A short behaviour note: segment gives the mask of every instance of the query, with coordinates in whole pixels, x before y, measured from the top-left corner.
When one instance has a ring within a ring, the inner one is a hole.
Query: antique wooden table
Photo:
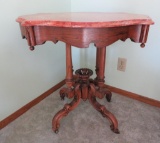
[[[144,47],[147,40],[148,33],[149,27],[153,22],[148,16],[135,14],[123,13],[46,13],[44,14],[39,14],[27,15],[18,17],[16,21],[20,24],[21,31],[22,37],[27,39],[29,45],[31,50],[34,50],[34,46],[43,44],[47,41],[52,41],[56,44],[59,40],[66,43],[66,87],[60,90],[60,95],[63,100],[65,96],[69,98],[73,98],[73,100],[70,104],[66,104],[63,109],[58,112],[54,117],[52,123],[53,130],[57,133],[60,125],[60,120],[65,116],[79,104],[81,99],[85,101],[87,98],[96,110],[97,110],[105,117],[110,121],[111,125],[111,130],[116,133],[119,133],[118,126],[117,118],[102,105],[97,102],[96,97],[101,99],[105,96],[108,102],[110,102],[112,94],[104,85],[105,80],[104,72],[105,74],[105,66],[106,46],[107,46],[119,40],[125,41],[128,37],[134,42],[141,43],[141,47]],[[94,43],[95,47],[97,48],[96,57],[96,76],[94,80],[89,78],[93,73],[92,69],[82,68],[75,71],[76,76],[73,75],[73,69],[71,53],[71,45],[80,48],[88,48],[90,43]]]

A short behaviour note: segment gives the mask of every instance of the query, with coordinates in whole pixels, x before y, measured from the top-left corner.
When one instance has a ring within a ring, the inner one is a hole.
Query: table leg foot
[[[56,114],[53,118],[52,123],[52,128],[55,133],[58,133],[60,125],[60,121],[63,117],[68,115],[68,113],[77,107],[80,102],[81,96],[80,92],[81,93],[79,86],[81,85],[77,85],[75,89],[75,94],[74,98],[71,103],[67,104],[66,103],[63,109],[62,109],[58,112]]]
[[[111,100],[112,94],[110,90],[108,88],[104,87],[99,87],[95,84],[94,83],[90,83],[90,86],[91,90],[95,92],[94,95],[100,99],[104,98],[105,95],[107,101],[110,102]]]
[[[57,135],[59,131],[59,130],[58,129],[54,131]]]
[[[60,94],[61,100],[64,100],[66,95],[63,93],[64,94]]]
[[[101,88],[97,91],[100,92],[101,95],[103,95],[102,98],[105,96],[107,101],[110,102],[111,100],[112,94],[110,90],[108,88],[104,87],[99,87]],[[98,95],[97,97],[99,98]],[[100,97],[100,99],[101,99],[101,98]]]
[[[64,100],[66,96],[68,98],[73,98],[75,93],[74,89],[70,87],[70,88],[65,87],[60,90],[60,94],[61,100]]]
[[[110,125],[111,130],[115,133],[120,134],[120,133],[119,129],[115,129],[113,125]]]
[[[110,126],[112,131],[115,133],[119,133],[118,127],[118,123],[116,117],[110,112],[106,109],[106,107],[97,102],[96,98],[92,93],[90,94],[89,95],[89,100],[93,107],[102,114],[103,117],[105,117],[110,121],[111,125],[112,126]]]
[[[110,90],[109,92],[108,88],[105,95],[106,95],[106,99],[109,103],[111,100],[112,94]]]

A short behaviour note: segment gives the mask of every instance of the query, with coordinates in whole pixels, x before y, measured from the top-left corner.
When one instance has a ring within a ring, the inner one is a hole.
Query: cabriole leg
[[[65,105],[63,109],[62,109],[58,112],[56,114],[53,118],[52,123],[52,128],[55,133],[59,133],[58,132],[60,125],[60,121],[63,117],[68,115],[68,113],[76,108],[80,102],[81,96],[81,92],[79,86],[81,85],[77,85],[75,89],[75,95],[73,101],[70,103]]]
[[[119,133],[118,127],[118,123],[116,118],[112,113],[107,110],[105,106],[98,103],[94,94],[95,92],[95,90],[91,88],[88,99],[89,99],[90,102],[95,109],[101,113],[103,117],[105,117],[110,121],[111,125],[110,126],[111,130],[115,133]]]

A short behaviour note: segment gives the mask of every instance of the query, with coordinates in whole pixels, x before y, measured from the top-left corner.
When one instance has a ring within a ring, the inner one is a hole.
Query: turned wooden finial
[[[32,51],[35,49],[34,46],[30,46],[29,49]]]
[[[142,48],[146,47],[145,46],[144,42],[143,44],[142,42],[140,46],[142,47],[140,48]]]

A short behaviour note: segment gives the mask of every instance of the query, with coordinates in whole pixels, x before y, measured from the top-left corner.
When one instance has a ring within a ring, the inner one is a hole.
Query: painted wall
[[[17,24],[15,20],[18,16],[26,14],[48,12],[68,12],[71,8],[70,0],[47,0],[13,0],[15,1],[7,0],[1,0],[0,3],[0,120],[2,120],[32,100],[46,91],[65,78],[65,73],[64,75],[65,67],[65,44],[60,42],[55,45],[51,42],[48,42],[44,45],[39,46],[35,47],[35,51],[31,52],[28,47],[27,41],[22,39],[18,23]]]
[[[148,15],[155,21],[155,25],[151,26],[149,34],[148,41],[144,49],[140,48],[140,44],[134,43],[129,40],[129,39],[125,42],[119,41],[115,43],[107,48],[106,69],[105,75],[106,77],[106,83],[112,86],[126,90],[135,93],[151,98],[158,100],[160,100],[160,31],[160,11],[159,9],[160,1],[158,0],[112,0],[114,1],[109,0],[71,0],[71,11],[74,12],[126,12],[143,14]],[[80,56],[81,56],[83,60],[82,65],[90,67],[93,69],[95,68],[95,49],[92,43],[90,47],[85,51],[87,52],[82,52]],[[127,66],[125,72],[117,71],[117,63],[118,57],[127,58]],[[85,58],[89,62],[85,64]]]

